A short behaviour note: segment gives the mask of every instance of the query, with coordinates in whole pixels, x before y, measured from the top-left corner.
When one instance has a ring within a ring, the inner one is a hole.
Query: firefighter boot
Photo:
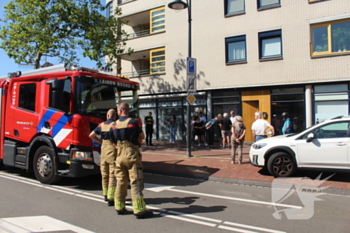
[[[146,211],[142,213],[134,214],[138,220],[139,219],[150,218],[153,216],[153,212],[149,210],[146,210]]]

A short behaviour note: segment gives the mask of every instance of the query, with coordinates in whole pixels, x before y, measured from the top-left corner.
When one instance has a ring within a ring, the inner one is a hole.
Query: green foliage
[[[13,0],[5,6],[5,14],[3,19],[0,19],[1,26],[0,31],[0,38],[2,41],[0,48],[4,49],[8,56],[14,59],[16,63],[33,63],[37,69],[41,66],[40,61],[42,56],[49,56],[59,58],[60,62],[72,65],[76,64],[79,60],[76,51],[82,51],[82,55],[96,62],[97,66],[116,64],[116,59],[120,54],[132,52],[132,49],[126,47],[126,33],[119,28],[126,22],[113,17],[108,18],[104,16],[105,7],[101,5],[100,0]],[[116,8],[115,13],[116,17],[121,14],[120,8]],[[108,55],[108,59],[103,59]]]

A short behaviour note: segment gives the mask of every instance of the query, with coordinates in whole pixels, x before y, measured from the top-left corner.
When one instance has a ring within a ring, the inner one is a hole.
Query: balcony
[[[137,1],[135,0],[118,0],[118,5],[122,5],[130,2]]]
[[[136,31],[133,33],[128,34],[125,39],[126,39],[126,38],[130,40],[131,39],[133,39],[145,36],[150,35],[150,29],[145,29],[147,30]]]
[[[128,34],[127,39],[133,39],[153,34],[157,34],[165,32],[165,7],[161,7],[157,8],[151,10],[140,12],[136,14],[121,16],[121,19],[128,22],[125,26],[124,24],[122,29]]]
[[[127,76],[131,78],[139,77],[144,76],[149,76],[150,74],[150,69],[147,69],[143,70],[134,70],[136,71],[122,73],[122,75]]]
[[[165,74],[165,47],[156,49],[150,50],[137,51],[129,55],[125,54],[120,56],[122,61],[121,66],[124,72],[121,74],[131,78],[136,77],[148,76],[161,75]]]

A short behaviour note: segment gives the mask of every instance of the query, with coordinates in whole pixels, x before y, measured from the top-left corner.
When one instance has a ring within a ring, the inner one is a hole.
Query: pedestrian
[[[217,118],[218,124],[217,126],[214,130],[216,135],[218,135],[220,144],[220,147],[222,147],[222,140],[223,142],[222,133],[222,118],[223,120],[222,114],[218,114]]]
[[[236,121],[236,119],[235,112],[233,111],[230,112],[230,118],[232,126]]]
[[[193,144],[195,141],[195,135],[196,137],[195,132],[194,126],[195,120],[195,116],[192,116],[191,119],[191,126],[192,140]]]
[[[199,116],[200,120],[204,123],[208,122],[207,121],[206,117],[203,115],[203,112],[199,112]]]
[[[205,139],[205,125],[203,121],[201,121],[199,116],[196,116],[195,119],[194,127],[195,131],[195,135],[197,136],[198,140],[198,146],[201,146],[201,141],[203,141],[205,146],[208,146]]]
[[[292,122],[289,117],[289,114],[287,112],[283,112],[281,115],[284,121],[284,123],[282,129],[282,134],[284,135],[292,133],[293,125],[292,127]]]
[[[209,148],[212,148],[214,143],[214,140],[215,130],[218,126],[219,122],[219,116],[216,117],[212,119],[205,125],[206,127],[206,129],[208,133],[208,140]]]
[[[152,115],[152,112],[149,112],[147,116],[144,119],[145,126],[146,130],[146,145],[149,146],[155,146],[152,143],[153,126],[154,122]]]
[[[101,123],[90,133],[89,137],[94,141],[101,144],[100,168],[102,179],[102,191],[108,206],[114,206],[114,195],[116,187],[115,169],[115,165],[114,163],[117,153],[116,149],[113,143],[110,139],[110,135],[109,132],[112,125],[116,119],[116,111],[113,109],[109,109],[106,115],[107,121]],[[99,139],[98,134],[100,137]]]
[[[265,131],[269,126],[269,128],[271,131],[271,136],[275,135],[274,134],[274,128],[270,123],[265,120],[261,119],[261,114],[258,110],[254,115],[255,116],[255,120],[252,125],[252,133],[254,141],[258,141],[267,137]]]
[[[222,148],[228,148],[230,147],[231,129],[232,125],[231,121],[228,117],[228,113],[224,113],[222,121],[220,123],[221,126],[220,126],[222,134],[223,141],[222,142]]]
[[[243,125],[243,120],[241,116],[236,116],[235,121],[235,122],[232,126],[232,141],[231,146],[232,144],[231,153],[232,159],[231,163],[234,164],[235,164],[235,160],[236,152],[238,152],[238,163],[241,164],[242,164],[242,155],[244,140],[246,131],[246,127],[244,123]]]
[[[176,139],[176,134],[178,122],[176,117],[174,113],[170,119],[169,118],[170,130],[170,141],[171,143],[175,143]]]
[[[141,154],[139,146],[139,140],[143,140],[145,136],[137,121],[129,117],[129,103],[123,102],[118,105],[118,114],[120,117],[112,127],[110,131],[112,141],[117,145],[117,157],[115,161],[116,165],[116,170],[117,186],[115,194],[115,208],[118,215],[122,215],[126,213],[125,204],[128,186],[128,181],[130,181],[133,212],[137,219],[147,218],[153,216],[153,212],[146,209],[146,204],[143,197],[143,167],[141,159]]]

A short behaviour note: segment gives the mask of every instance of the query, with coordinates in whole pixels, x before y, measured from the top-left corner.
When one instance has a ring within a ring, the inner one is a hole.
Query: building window
[[[334,117],[344,115],[348,115],[349,111],[349,105],[348,84],[337,84],[335,85],[320,85],[314,86],[315,100],[314,105],[315,103],[315,123],[318,123]]]
[[[267,8],[271,7],[280,6],[280,0],[258,0],[258,9]]]
[[[150,53],[151,60],[150,65],[151,74],[154,74],[165,73],[165,48],[163,48],[159,49],[151,50]]]
[[[151,24],[150,31],[151,33],[155,33],[165,31],[165,7],[161,7],[163,8],[158,8],[151,11],[150,14],[150,20]]]
[[[112,16],[113,16],[113,1],[111,1],[107,3],[106,8],[106,17],[108,18]]]
[[[35,111],[35,104],[36,88],[36,84],[34,83],[29,83],[27,84],[21,84],[19,90],[19,102],[18,107],[32,111]]]
[[[240,14],[245,12],[245,4],[244,0],[225,0],[225,15],[231,15]]]
[[[245,35],[243,36],[239,36],[227,38],[225,39],[226,41],[226,63],[230,63],[246,61],[246,37]]]
[[[259,33],[259,57],[260,59],[281,58],[282,56],[282,37],[281,30],[274,30],[276,31],[263,32]]]
[[[312,42],[311,43],[312,52],[312,56],[326,55],[331,54],[342,54],[350,52],[350,18],[345,20],[341,20],[323,23],[311,25]]]

